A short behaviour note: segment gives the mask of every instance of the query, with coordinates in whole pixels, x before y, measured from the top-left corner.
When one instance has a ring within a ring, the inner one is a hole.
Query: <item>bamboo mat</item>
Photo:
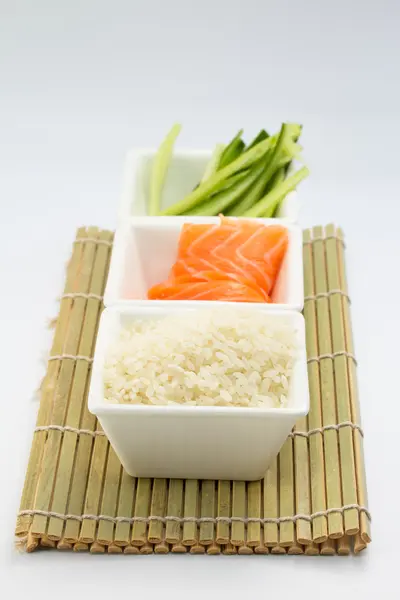
[[[370,516],[368,509],[356,372],[344,260],[344,244],[341,231],[331,225],[304,231],[305,309],[311,410],[308,417],[300,420],[262,481],[250,482],[132,478],[125,473],[95,418],[87,410],[87,397],[94,347],[114,234],[91,227],[78,230],[69,264],[46,375],[41,387],[41,399],[15,531],[19,546],[29,552],[42,547],[96,553],[129,554],[172,553],[215,554],[267,554],[346,555],[362,551],[370,541]]]

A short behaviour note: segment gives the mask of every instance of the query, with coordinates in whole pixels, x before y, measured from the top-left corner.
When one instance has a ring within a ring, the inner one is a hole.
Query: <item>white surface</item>
[[[221,597],[229,588],[229,597],[291,595],[299,600],[321,595],[327,599],[398,597],[399,481],[399,351],[399,193],[400,85],[398,76],[400,4],[395,0],[338,0],[334,2],[285,0],[205,1],[72,0],[63,3],[46,0],[2,0],[0,4],[0,53],[1,85],[0,106],[1,297],[1,346],[2,384],[0,454],[1,466],[0,522],[2,535],[0,550],[1,593],[29,587],[29,597],[95,595],[98,600],[133,593],[138,597],[188,598]],[[155,146],[178,118],[184,125],[182,145],[202,148],[230,138],[242,125],[250,137],[264,125],[274,130],[284,118],[304,123],[303,145],[312,176],[300,186],[303,226],[334,221],[344,227],[347,240],[347,259],[362,408],[373,539],[370,549],[359,558],[263,557],[98,557],[51,553],[19,556],[12,548],[13,529],[37,408],[31,399],[44,370],[41,353],[47,348],[46,320],[56,313],[55,299],[63,282],[62,263],[67,259],[76,227],[81,224],[115,225],[115,203],[119,200],[125,153],[132,146]]]
[[[304,318],[300,313],[289,311],[268,311],[268,305],[256,304],[251,306],[251,310],[268,313],[270,317],[292,328],[296,333],[295,341],[299,349],[293,368],[287,399],[287,408],[253,408],[189,406],[153,406],[107,403],[104,398],[104,366],[107,355],[118,339],[122,329],[130,327],[135,319],[153,319],[194,310],[202,303],[190,304],[181,302],[179,307],[164,303],[163,307],[126,305],[108,308],[102,313],[95,352],[88,404],[90,412],[96,415],[122,464],[129,474],[138,477],[161,477],[195,479],[248,480],[260,479],[267,470],[270,462],[277,454],[291,430],[300,417],[308,413],[309,401]]]
[[[167,280],[171,269],[176,260],[180,236],[184,223],[211,224],[219,225],[220,221],[219,217],[135,217],[117,225],[104,301],[106,306],[117,304],[130,305],[148,305],[147,293],[150,288]],[[287,227],[288,246],[271,295],[272,302],[266,304],[267,310],[272,311],[285,309],[301,311],[304,303],[302,231],[299,226],[282,219],[263,219],[259,221],[267,226],[272,225],[281,225]],[[151,305],[162,305],[166,303],[179,306],[182,302],[178,300],[152,300]],[[202,301],[201,305],[215,305],[215,301]],[[198,301],[186,301],[190,305],[197,305]],[[230,303],[218,301],[218,305],[225,305]]]

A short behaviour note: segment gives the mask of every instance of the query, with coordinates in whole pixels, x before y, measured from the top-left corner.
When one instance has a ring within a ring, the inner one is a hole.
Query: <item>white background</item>
[[[400,79],[400,4],[394,0],[217,1],[139,0],[0,0],[0,275],[1,431],[0,586],[29,587],[29,597],[90,593],[100,599],[121,594],[151,597],[156,591],[176,598],[257,595],[295,594],[299,600],[314,595],[327,598],[374,597],[396,581],[400,533],[398,465],[399,397],[399,233]],[[46,321],[56,313],[55,299],[63,283],[63,266],[68,257],[77,225],[114,226],[125,152],[133,145],[156,146],[176,119],[184,124],[180,145],[207,147],[228,139],[242,126],[250,138],[263,126],[275,130],[284,119],[304,123],[303,146],[313,176],[300,187],[303,226],[335,222],[344,228],[348,245],[347,259],[361,394],[370,501],[373,518],[373,542],[368,552],[358,558],[263,557],[123,557],[41,553],[20,556],[13,550],[13,530],[37,407],[32,395],[44,371],[42,357],[47,348]],[[399,597],[394,589],[385,598]]]

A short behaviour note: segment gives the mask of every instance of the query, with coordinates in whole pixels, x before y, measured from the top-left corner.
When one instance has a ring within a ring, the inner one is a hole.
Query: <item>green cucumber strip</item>
[[[229,150],[233,146],[239,141],[241,141],[241,138],[243,134],[243,129],[241,129],[235,136],[231,141],[226,144],[223,152],[221,156],[220,163],[220,165],[222,160],[223,162],[224,157]]]
[[[285,180],[287,172],[287,168],[290,164],[290,160],[286,166],[282,166],[276,170],[276,171],[269,182],[266,189],[267,191],[268,192],[277,187]]]
[[[236,160],[217,172],[191,192],[183,199],[160,213],[163,216],[184,214],[188,211],[194,208],[211,195],[226,185],[226,181],[230,176],[239,171],[250,166],[261,158],[267,151],[271,147],[276,143],[277,136],[272,136],[258,144],[251,149],[241,154]]]
[[[266,130],[262,129],[257,135],[251,143],[247,146],[246,150],[248,150],[252,148],[260,142],[270,137]]]
[[[248,169],[234,174],[226,180],[220,185],[218,187],[218,191],[213,194],[206,197],[204,201],[200,203],[200,205],[207,201],[212,197],[231,188],[232,186],[246,178],[250,171],[250,169]],[[191,211],[189,211],[184,214],[191,214]],[[196,210],[197,206],[196,207],[192,210]]]
[[[247,170],[240,171],[236,173],[230,177],[220,185],[219,184],[217,193],[219,193],[228,189],[236,183],[243,180],[249,173],[252,169],[245,169]],[[185,213],[185,215],[196,214],[190,210]],[[208,201],[209,197],[199,204],[200,207],[203,203],[203,202]],[[198,188],[200,184],[198,184],[194,189]],[[211,197],[213,197],[217,194],[215,192]],[[192,210],[196,211],[197,206]]]
[[[255,218],[260,217],[268,218],[272,216],[280,203],[284,199],[287,194],[295,189],[299,183],[309,175],[309,171],[307,167],[302,167],[302,168],[282,182],[279,186],[274,188],[269,192],[242,216]]]
[[[287,130],[289,137],[293,139],[294,142],[297,142],[301,134],[302,130],[302,125],[294,123],[287,123]]]
[[[236,138],[229,143],[224,150],[221,156],[218,166],[218,171],[234,161],[238,157],[241,155],[245,147],[245,144],[241,138]]]
[[[277,168],[278,163],[281,158],[283,146],[288,135],[288,129],[286,124],[283,124],[280,131],[275,147],[268,153],[264,162],[264,171],[257,180],[247,194],[246,193],[239,203],[235,205],[230,213],[233,216],[241,216],[260,200],[267,185]]]
[[[187,213],[188,215],[207,216],[212,216],[221,214],[230,206],[236,202],[253,184],[255,182],[262,172],[264,167],[261,165],[251,171],[247,174],[245,178],[236,182],[231,186],[215,195]]]
[[[210,160],[206,167],[206,169],[200,183],[204,182],[207,179],[216,172],[220,161],[221,156],[224,150],[224,144],[217,144],[214,150]]]
[[[171,129],[161,144],[154,158],[150,178],[150,192],[148,208],[148,214],[152,216],[156,215],[160,212],[162,191],[165,181],[166,176],[172,155],[175,142],[181,130],[181,124],[175,124]]]
[[[227,214],[229,216],[241,216],[244,212],[252,207],[255,203],[255,202],[261,198],[266,186],[265,175],[267,165],[270,159],[271,149],[262,161],[261,171],[258,177],[254,182],[251,187],[229,210]]]

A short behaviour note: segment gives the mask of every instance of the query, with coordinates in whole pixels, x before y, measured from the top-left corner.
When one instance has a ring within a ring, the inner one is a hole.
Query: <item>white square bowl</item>
[[[152,163],[157,149],[143,149],[137,148],[128,152],[125,162],[124,177],[122,195],[118,215],[118,223],[125,223],[133,216],[147,216],[147,202],[149,194],[149,185]],[[181,149],[174,151],[168,171],[163,192],[162,203],[162,210],[185,198],[199,182],[204,174],[206,166],[212,155],[210,150]],[[286,196],[278,211],[277,217],[293,223],[298,219],[299,206],[297,193],[293,191]]]
[[[180,232],[184,223],[219,223],[219,217],[134,217],[119,225],[116,232],[108,279],[104,299],[105,306],[120,305],[147,305],[150,301],[151,305],[178,304],[182,301],[156,300],[147,301],[147,292],[150,287],[167,279],[170,270],[176,259]],[[288,229],[289,245],[272,294],[272,302],[265,305],[271,311],[284,309],[301,311],[304,303],[302,232],[298,225],[274,218],[256,220],[267,225],[281,224]],[[204,301],[200,305],[229,304],[228,302]],[[199,301],[191,301],[196,306]]]
[[[285,320],[293,324],[296,329],[299,340],[300,351],[295,363],[289,386],[288,407],[277,409],[261,409],[232,407],[154,406],[108,403],[104,398],[104,363],[111,344],[117,339],[118,332],[136,318],[151,318],[194,309],[183,304],[179,307],[114,307],[104,310],[101,318],[94,359],[89,395],[89,409],[97,418],[126,471],[131,475],[139,477],[157,477],[242,480],[256,480],[263,477],[270,462],[277,454],[297,420],[309,412],[309,399],[305,341],[305,326],[303,316],[297,312],[281,311],[270,314],[271,318]],[[253,305],[252,310],[266,311],[263,305]]]

